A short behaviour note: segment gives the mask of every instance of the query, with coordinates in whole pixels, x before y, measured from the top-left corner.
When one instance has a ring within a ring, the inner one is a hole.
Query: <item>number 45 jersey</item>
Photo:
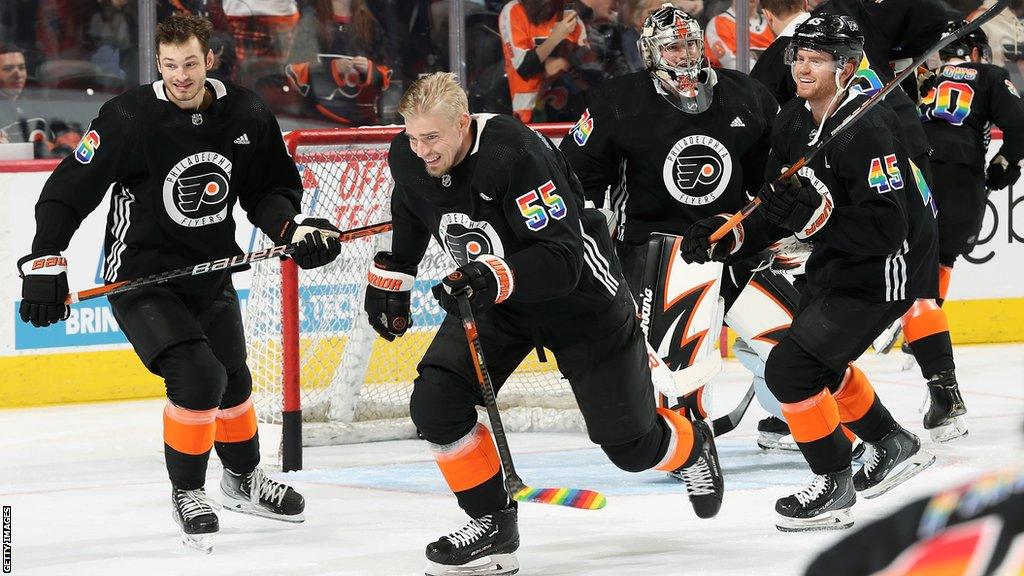
[[[979,176],[984,165],[990,127],[994,124],[1003,129],[1003,145],[1000,153],[1010,162],[1015,162],[1024,157],[1024,104],[1005,70],[993,65],[981,63],[960,62],[942,65],[932,80],[933,84],[921,103],[920,112],[926,134],[933,148],[932,159],[940,162],[964,164],[979,167]]]
[[[447,173],[437,178],[427,173],[424,162],[411,150],[408,136],[404,132],[395,137],[389,150],[389,164],[395,183],[391,201],[393,228],[392,252],[395,265],[420,265],[431,235],[452,260],[441,265],[447,271],[482,257],[497,256],[512,273],[511,295],[497,307],[525,325],[542,326],[605,311],[613,300],[625,294],[620,268],[612,252],[606,221],[597,210],[584,210],[582,188],[563,157],[548,139],[509,116],[481,114],[472,116],[470,136],[472,143],[467,156]]]

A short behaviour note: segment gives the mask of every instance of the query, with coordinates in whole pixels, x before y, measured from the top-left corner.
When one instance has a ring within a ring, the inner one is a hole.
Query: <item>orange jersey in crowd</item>
[[[736,58],[737,41],[735,12],[731,8],[715,17],[708,23],[705,33],[705,48],[706,54],[712,66],[733,69],[737,69]],[[768,25],[767,20],[760,12],[755,11],[750,14],[749,26],[750,36],[750,49],[759,53],[764,50],[771,44],[775,37]],[[752,57],[750,64],[751,69],[756,58]]]
[[[530,122],[544,79],[543,65],[539,73],[528,78],[521,76],[518,71],[528,54],[542,44],[547,38],[551,30],[564,16],[557,12],[553,18],[539,24],[532,23],[528,18],[525,10],[518,0],[513,0],[505,5],[500,14],[499,25],[502,38],[505,66],[509,82],[513,112],[523,122]],[[581,45],[586,44],[586,35],[583,23],[578,20],[576,28],[564,41]]]

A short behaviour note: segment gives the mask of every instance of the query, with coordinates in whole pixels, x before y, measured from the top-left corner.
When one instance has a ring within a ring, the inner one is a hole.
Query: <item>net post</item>
[[[298,304],[298,266],[290,259],[281,260],[282,360],[283,405],[282,418],[282,471],[287,472],[302,469],[302,419],[300,395],[299,305]]]

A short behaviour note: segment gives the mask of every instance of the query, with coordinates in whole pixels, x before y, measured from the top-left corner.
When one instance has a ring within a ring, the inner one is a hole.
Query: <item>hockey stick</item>
[[[510,450],[498,410],[492,381],[484,357],[481,343],[468,295],[465,290],[455,295],[470,351],[478,382],[481,387],[488,416],[499,457],[505,476],[505,484],[512,498],[517,501],[550,504],[589,510],[602,509],[606,504],[606,497],[599,492],[586,489],[562,488],[534,488],[526,485],[515,471]]]
[[[755,394],[754,387],[752,383],[738,405],[729,413],[713,420],[712,424],[714,436],[718,437],[735,429],[745,414]]]
[[[295,252],[295,244],[289,244],[267,248],[240,255],[229,257],[155,274],[132,280],[126,280],[71,293],[65,299],[65,304],[70,304],[104,296],[108,296],[121,293],[144,286],[161,283],[175,278],[205,274],[209,272],[234,269],[256,262],[276,257],[285,257]],[[340,242],[344,242],[388,231],[392,226],[391,221],[355,228],[336,235]]]
[[[863,116],[920,66],[934,53],[975,30],[1006,8],[1010,0],[998,0],[992,7],[951,34],[944,36],[932,47],[899,73],[877,92],[867,99],[828,136],[822,139],[809,154],[799,159],[772,182],[764,185],[769,186],[784,181],[791,177],[815,157],[832,141],[847,128]],[[758,195],[717,229],[709,238],[711,244],[718,242],[761,204],[760,195]]]

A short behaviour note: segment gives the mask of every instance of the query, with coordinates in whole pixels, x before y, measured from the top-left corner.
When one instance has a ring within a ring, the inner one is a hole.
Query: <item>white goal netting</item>
[[[430,294],[430,287],[454,267],[451,261],[433,241],[420,268],[412,298],[413,328],[392,344],[378,337],[368,325],[363,307],[366,273],[376,251],[389,248],[390,233],[344,243],[341,256],[331,265],[308,271],[299,270],[297,318],[299,350],[298,377],[303,420],[303,440],[306,445],[360,442],[415,436],[415,429],[408,415],[408,401],[419,362],[444,314]],[[386,159],[389,142],[398,129],[293,132],[288,139],[297,142],[293,155],[304,183],[303,213],[330,219],[342,230],[388,221],[391,181]],[[245,315],[249,363],[253,378],[253,397],[260,422],[277,423],[281,420],[284,374],[282,347],[283,327],[288,325],[281,296],[281,265],[277,259],[255,263]],[[548,363],[540,363],[534,354],[527,358],[498,395],[505,427],[511,430],[582,430],[582,421],[567,383],[559,374],[550,353]]]

